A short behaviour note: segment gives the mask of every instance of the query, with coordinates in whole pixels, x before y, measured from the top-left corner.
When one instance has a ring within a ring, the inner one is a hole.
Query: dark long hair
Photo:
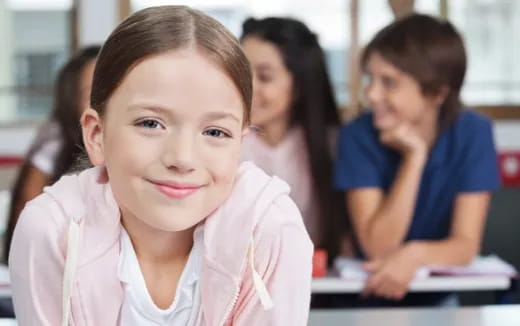
[[[54,161],[54,171],[51,179],[51,183],[55,182],[64,174],[68,172],[75,163],[78,156],[84,152],[81,129],[79,123],[81,109],[77,103],[81,93],[80,86],[80,77],[83,70],[86,65],[97,58],[100,51],[100,46],[91,46],[83,50],[66,65],[58,76],[55,92],[55,103],[54,110],[51,117],[51,121],[56,121],[60,128],[62,135],[63,143],[60,151]]]
[[[31,162],[34,155],[45,143],[59,137],[61,144],[60,149],[53,161],[53,170],[46,183],[52,184],[69,171],[76,162],[76,158],[84,152],[81,137],[81,130],[79,122],[81,110],[80,105],[80,82],[82,73],[87,64],[96,59],[100,50],[100,46],[92,46],[84,49],[72,58],[61,68],[55,81],[53,110],[49,120],[40,131],[28,152],[22,165],[12,192],[12,198],[8,218],[8,224],[4,246],[4,261],[7,262],[10,249],[10,245],[19,214],[25,204],[20,202],[23,190],[27,183],[28,174],[32,165]],[[54,128],[50,129],[51,124],[57,126],[57,130]]]
[[[332,132],[340,126],[340,120],[330,80],[327,72],[324,53],[314,33],[310,31],[306,25],[296,19],[271,17],[259,20],[252,18],[247,19],[243,24],[242,41],[248,37],[255,37],[274,44],[281,54],[286,67],[293,77],[293,96],[290,112],[291,126],[299,125],[303,128],[307,149],[313,183],[319,206],[321,234],[321,243],[315,243],[316,247],[327,248],[332,259],[337,253],[341,234],[346,229],[341,227],[346,225],[345,207],[342,194],[334,190],[332,185],[333,165],[333,155],[331,149]]]

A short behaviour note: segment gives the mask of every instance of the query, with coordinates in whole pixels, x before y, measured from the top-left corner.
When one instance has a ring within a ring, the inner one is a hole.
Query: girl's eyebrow
[[[131,112],[139,110],[144,110],[151,111],[162,114],[171,114],[171,111],[165,108],[156,105],[144,103],[135,103],[137,104],[132,104],[128,106],[128,111]]]
[[[208,121],[222,120],[226,119],[230,119],[234,120],[238,123],[240,123],[240,118],[235,115],[236,114],[225,112],[217,111],[213,111],[204,114],[204,119]]]
[[[155,112],[159,114],[171,115],[175,114],[170,110],[163,107],[151,104],[141,103],[132,104],[127,107],[129,112],[140,110],[145,110]],[[209,111],[202,116],[205,121],[212,121],[230,119],[235,121],[240,124],[241,123],[240,119],[236,114],[228,112],[218,111]]]
[[[256,69],[263,71],[269,71],[273,70],[273,68],[270,64],[261,62],[256,65],[255,66]]]

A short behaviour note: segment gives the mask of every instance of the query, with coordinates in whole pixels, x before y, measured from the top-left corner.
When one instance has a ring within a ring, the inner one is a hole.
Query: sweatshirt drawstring
[[[248,258],[253,280],[254,286],[264,310],[268,310],[272,309],[274,305],[271,297],[267,289],[265,284],[260,276],[256,270],[254,266],[254,242],[252,239],[248,251]]]
[[[63,282],[62,309],[62,326],[68,326],[69,324],[71,305],[71,297],[75,276],[79,248],[80,222],[73,219],[69,226],[67,242],[67,252],[65,265]],[[254,264],[254,242],[252,239],[248,251],[248,260],[252,275],[254,286],[264,310],[269,310],[273,308],[274,304],[264,282],[259,274],[256,270]]]
[[[69,226],[67,242],[67,251],[65,259],[66,260],[65,265],[63,283],[62,306],[62,319],[61,326],[69,326],[71,303],[71,298],[77,265],[77,261],[79,248],[80,222],[72,219]]]

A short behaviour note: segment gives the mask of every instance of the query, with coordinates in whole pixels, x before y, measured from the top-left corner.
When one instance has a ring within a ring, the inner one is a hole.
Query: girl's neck
[[[268,145],[272,147],[276,147],[278,145],[283,141],[287,134],[290,127],[289,117],[285,118],[281,118],[259,127],[260,130],[259,135],[262,140]]]
[[[193,246],[193,234],[196,226],[186,230],[175,232],[169,232],[156,229],[148,225],[136,218],[122,213],[122,223],[131,240],[137,256],[140,262],[145,261],[152,264],[159,264],[163,265],[186,261]]]

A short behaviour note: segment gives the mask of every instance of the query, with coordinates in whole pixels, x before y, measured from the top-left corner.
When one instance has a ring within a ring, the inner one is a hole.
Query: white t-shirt
[[[161,309],[155,305],[147,289],[130,237],[124,229],[120,234],[121,252],[118,267],[118,275],[124,287],[124,298],[120,316],[120,325],[129,326],[156,325],[183,325],[190,326],[199,324],[201,316],[199,280],[200,270],[201,248],[203,236],[203,229],[200,225],[194,232],[194,244],[180,278],[174,299],[169,309]]]

